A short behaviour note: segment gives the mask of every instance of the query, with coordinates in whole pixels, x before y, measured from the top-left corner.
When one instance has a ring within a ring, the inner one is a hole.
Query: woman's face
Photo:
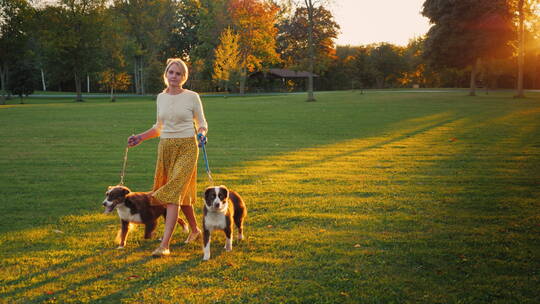
[[[180,67],[176,64],[171,64],[166,74],[167,79],[170,87],[178,87],[180,86],[180,82],[182,78],[182,75]]]

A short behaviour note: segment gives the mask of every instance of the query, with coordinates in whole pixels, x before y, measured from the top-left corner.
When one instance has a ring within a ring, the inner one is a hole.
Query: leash
[[[197,137],[199,141],[201,148],[202,146],[204,161],[205,161],[206,171],[209,180],[210,186],[213,186],[214,184],[213,177],[212,179],[210,168],[209,170],[209,165],[206,150],[205,146],[207,141],[201,142],[201,138],[204,136],[202,134],[198,134]]]
[[[197,138],[199,139],[200,147],[201,145],[203,151],[203,155],[205,162],[206,170],[208,177],[210,185],[213,187],[214,183],[209,166],[206,150],[205,146],[207,142],[201,142],[201,138],[203,135],[198,133]],[[124,180],[127,163],[127,159],[129,148],[130,147],[126,145],[125,153],[124,154],[123,165],[120,177],[120,181],[119,185],[123,186],[124,184]]]
[[[126,145],[125,153],[124,154],[123,167],[121,172],[120,181],[119,185],[123,186],[124,185],[124,181],[125,173],[127,162],[127,157],[129,149],[129,146]]]

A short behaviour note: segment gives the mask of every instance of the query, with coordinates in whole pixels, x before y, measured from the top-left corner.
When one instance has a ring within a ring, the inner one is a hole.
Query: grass
[[[119,225],[117,217],[102,215],[101,203],[106,186],[118,183],[127,135],[145,130],[154,123],[155,103],[147,99],[121,99],[114,103],[96,98],[83,103],[28,100],[32,104],[0,106],[0,169],[0,303],[500,303],[537,303],[540,298],[540,94],[530,92],[525,100],[512,99],[510,92],[468,97],[465,92],[439,93],[382,93],[337,92],[317,94],[318,102],[306,104],[304,95],[203,99],[210,127],[208,153],[214,180],[240,192],[249,206],[245,241],[233,244],[233,252],[223,252],[224,236],[215,233],[210,262],[203,262],[200,244],[183,245],[184,234],[175,232],[171,257],[160,259],[148,257],[158,241],[143,241],[141,227],[130,236],[126,250],[115,250],[114,238]],[[151,188],[157,141],[153,140],[129,151],[126,185],[141,192]],[[199,194],[207,184],[202,157],[199,162]]]

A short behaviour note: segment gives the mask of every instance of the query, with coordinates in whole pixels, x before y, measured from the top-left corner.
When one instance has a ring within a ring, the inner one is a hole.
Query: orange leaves
[[[263,62],[268,63],[274,63],[279,61],[279,55],[275,52],[277,30],[275,26],[277,15],[279,8],[274,4],[257,0],[232,0],[229,5],[229,11],[233,21],[233,27],[240,37],[239,45],[243,60],[242,65],[253,70],[260,67]]]

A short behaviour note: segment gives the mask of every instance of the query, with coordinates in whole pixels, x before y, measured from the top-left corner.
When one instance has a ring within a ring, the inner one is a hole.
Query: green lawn
[[[201,244],[183,245],[184,233],[177,231],[172,242],[172,257],[154,259],[149,255],[159,242],[142,240],[141,227],[129,236],[127,249],[117,251],[114,241],[119,222],[116,215],[104,215],[101,204],[107,186],[119,182],[126,139],[131,133],[145,131],[155,120],[155,102],[148,99],[120,99],[114,104],[105,99],[91,99],[83,103],[28,99],[29,104],[0,106],[0,303],[482,303],[538,303],[540,296],[540,93],[529,93],[526,100],[513,99],[511,91],[468,97],[465,92],[427,93],[334,92],[317,94],[318,102],[306,103],[303,95],[203,99],[210,130],[207,151],[215,181],[241,192],[249,208],[244,242],[233,244],[233,252],[225,252],[223,234],[214,234],[211,260],[203,263]],[[157,140],[152,140],[129,151],[126,185],[136,191],[151,190]],[[199,192],[208,185],[201,156],[199,163]],[[200,220],[202,201],[195,208]]]

